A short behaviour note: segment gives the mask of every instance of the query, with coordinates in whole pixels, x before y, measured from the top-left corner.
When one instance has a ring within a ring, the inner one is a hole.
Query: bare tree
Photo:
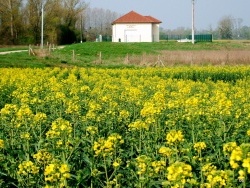
[[[234,19],[230,16],[226,16],[224,17],[220,20],[218,24],[218,28],[220,35],[221,39],[232,39],[233,37],[233,33],[234,25],[233,21]]]
[[[84,22],[86,34],[90,40],[100,34],[103,35],[112,35],[112,27],[111,23],[120,16],[118,13],[103,9],[97,8],[87,8],[85,12],[85,24]]]

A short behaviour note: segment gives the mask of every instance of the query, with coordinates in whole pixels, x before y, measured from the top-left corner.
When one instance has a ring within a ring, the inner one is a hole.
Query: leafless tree
[[[118,13],[103,9],[99,8],[87,8],[85,12],[85,21],[84,25],[85,27],[85,31],[86,31],[88,36],[99,35],[99,34],[104,35],[112,35],[112,27],[111,23],[120,16]]]

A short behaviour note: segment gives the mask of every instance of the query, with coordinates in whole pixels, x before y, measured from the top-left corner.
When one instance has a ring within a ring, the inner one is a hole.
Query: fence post
[[[101,65],[102,61],[102,52],[100,52],[99,55],[99,62]]]
[[[51,44],[49,44],[49,55],[51,52]]]
[[[30,57],[31,54],[31,45],[29,43],[29,48],[28,51]]]
[[[75,50],[73,50],[72,53],[72,60],[75,61]]]

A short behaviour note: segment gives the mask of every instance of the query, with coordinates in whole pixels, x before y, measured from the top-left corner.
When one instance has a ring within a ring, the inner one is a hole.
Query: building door
[[[141,37],[137,30],[125,30],[124,32],[125,38],[125,42],[139,42],[141,41]]]

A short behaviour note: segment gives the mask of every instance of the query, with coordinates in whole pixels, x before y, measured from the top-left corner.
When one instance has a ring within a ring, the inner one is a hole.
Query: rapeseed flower
[[[120,135],[115,133],[113,134],[111,134],[106,140],[103,138],[98,139],[98,141],[95,141],[93,146],[93,150],[94,150],[96,156],[102,155],[103,156],[112,155],[115,149],[119,144],[123,144],[124,142],[124,141]]]
[[[165,169],[166,163],[165,161],[153,161],[151,164],[151,165],[153,169],[153,173],[157,175],[158,173]]]
[[[28,105],[22,105],[16,113],[17,119],[19,120],[28,119],[32,119],[30,118],[34,116],[33,115],[32,111]]]
[[[178,130],[179,131],[175,130],[171,130],[168,134],[167,132],[166,138],[167,142],[169,145],[173,145],[178,143],[184,141],[184,137],[182,133],[182,131]]]
[[[229,154],[230,153],[237,147],[237,143],[235,142],[230,142],[223,145],[223,151],[225,154]]]
[[[190,182],[191,179],[193,179],[192,168],[190,165],[186,164],[183,162],[178,162],[178,161],[167,167],[167,178],[171,185],[177,185],[181,187],[184,187],[185,184],[189,182]]]
[[[213,165],[211,164],[213,163],[207,163],[209,164],[205,164],[202,168],[203,175],[207,178],[206,179],[207,182],[202,185],[202,187],[206,187],[210,188],[215,187],[223,187],[230,183],[230,177],[233,172],[231,171],[217,170],[217,167]]]
[[[237,146],[234,150],[233,148],[230,158],[230,164],[233,169],[238,168],[239,166],[239,164],[237,163],[241,161],[243,156],[243,152],[241,148],[242,147]]]
[[[137,173],[138,175],[142,175],[145,174],[150,167],[151,162],[151,158],[145,155],[140,155],[142,156],[138,156],[136,159],[136,165],[138,169]]]
[[[247,131],[247,135],[250,136],[250,129],[248,130]]]
[[[62,163],[63,164],[57,163],[50,163],[52,164],[48,164],[45,168],[44,174],[45,176],[45,181],[53,183],[53,182],[62,184],[63,183],[69,178],[70,178],[70,169],[68,164]]]
[[[31,138],[30,133],[26,132],[22,132],[20,135],[20,138],[27,140],[30,140]]]
[[[91,135],[93,135],[97,133],[98,133],[98,128],[94,126],[88,126],[86,129],[87,133]]]
[[[140,113],[142,117],[151,117],[155,115],[160,113],[161,110],[157,107],[156,107],[154,103],[148,102],[147,101],[144,105],[144,106]]]
[[[225,187],[227,185],[227,181],[230,180],[229,177],[229,176],[228,172],[227,172],[223,170],[216,170],[218,171],[214,171],[214,172],[209,174],[206,178],[208,182],[208,186],[209,185],[212,187]]]
[[[247,173],[250,174],[250,158],[247,158],[243,160],[242,166],[247,169]]]
[[[205,164],[203,167],[202,165],[202,169],[201,169],[204,175],[207,176],[210,174],[213,174],[217,169],[218,168],[211,163],[209,163]]]
[[[47,164],[52,161],[53,157],[51,153],[47,152],[45,149],[41,149],[43,150],[39,150],[35,155],[34,153],[33,157],[38,163],[43,164]]]
[[[5,104],[4,108],[1,109],[0,113],[2,117],[13,114],[17,112],[18,108],[16,104]]]
[[[118,158],[112,163],[114,164],[112,164],[114,168],[118,168],[121,164],[121,162],[122,162],[120,158]]]
[[[172,155],[173,151],[171,148],[162,146],[159,150],[158,152],[162,155],[166,157],[168,157]]]
[[[47,115],[44,113],[38,112],[38,113],[34,115],[33,120],[36,122],[43,122],[47,119]]]
[[[198,142],[194,144],[194,149],[198,152],[199,152],[200,154],[201,150],[204,150],[206,147],[206,143],[204,142]]]
[[[0,139],[0,149],[3,149],[4,147],[4,140]]]
[[[131,130],[141,130],[146,129],[144,130],[149,130],[149,124],[146,124],[144,121],[140,120],[135,120],[137,121],[130,123],[128,126],[130,131]]]
[[[129,111],[122,109],[124,110],[119,111],[118,121],[120,122],[129,118],[130,114]]]
[[[240,170],[238,171],[239,177],[238,175],[238,180],[241,182],[245,181],[245,179],[246,175],[244,170]]]
[[[16,172],[20,175],[22,175],[26,176],[30,174],[37,174],[39,171],[39,167],[35,166],[35,164],[31,161],[23,161],[22,163],[18,165],[18,172]]]
[[[60,118],[56,119],[56,120],[52,122],[51,128],[46,134],[47,137],[50,138],[55,138],[59,137],[64,134],[68,136],[70,136],[70,134],[72,131],[72,126],[69,121],[65,120],[61,118]]]

